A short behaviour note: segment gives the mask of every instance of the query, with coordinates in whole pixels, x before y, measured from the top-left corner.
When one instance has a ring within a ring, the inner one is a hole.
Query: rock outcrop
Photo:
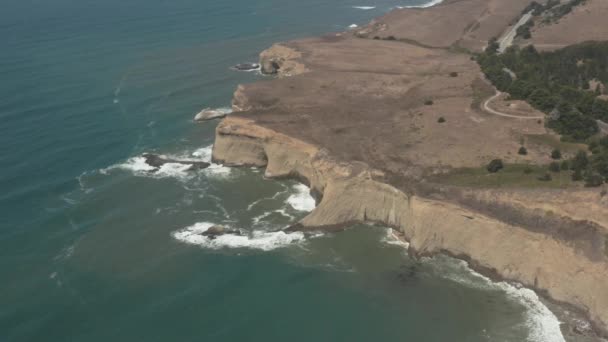
[[[204,169],[210,166],[210,163],[205,162],[201,161],[191,160],[182,160],[170,158],[166,157],[162,155],[148,153],[144,153],[143,156],[145,160],[145,163],[156,169],[153,170],[157,170],[164,165],[169,163],[176,164],[181,164],[191,166],[187,170],[197,170]]]
[[[260,57],[261,72],[264,74],[273,75],[277,75],[280,77],[285,77],[297,75],[309,71],[301,62],[297,61],[301,57],[301,53],[296,50],[281,44],[275,44],[269,49],[263,52]]]
[[[245,117],[237,116],[224,119],[217,128],[212,158],[227,165],[239,166],[252,165],[266,168],[266,177],[294,177],[308,183],[322,198],[317,208],[300,222],[301,229],[342,226],[355,222],[377,222],[398,229],[410,243],[411,252],[420,255],[447,253],[470,261],[473,266],[497,277],[518,282],[538,290],[554,300],[571,304],[587,313],[599,331],[608,332],[608,250],[605,241],[598,241],[596,247],[603,253],[593,258],[568,241],[504,221],[472,209],[461,203],[422,197],[404,192],[384,182],[384,174],[361,163],[345,163],[335,160],[323,149],[264,127]],[[604,230],[599,236],[606,237]]]
[[[200,235],[202,235],[207,237],[212,240],[213,240],[220,236],[225,235],[232,235],[241,236],[243,235],[241,231],[237,229],[229,229],[223,226],[219,226],[217,225],[209,228]]]

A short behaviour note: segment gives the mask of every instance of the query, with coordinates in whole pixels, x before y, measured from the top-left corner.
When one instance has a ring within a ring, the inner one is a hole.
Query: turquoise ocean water
[[[348,0],[173,0],[3,0],[0,19],[0,341],[480,341],[563,341],[555,318],[530,291],[492,282],[469,271],[463,263],[443,257],[412,261],[386,228],[361,226],[339,234],[300,235],[272,232],[300,219],[314,206],[306,188],[294,182],[264,180],[261,170],[225,168],[219,164],[201,172],[187,172],[175,164],[150,173],[140,157],[143,152],[156,152],[183,158],[209,160],[215,123],[195,124],[191,119],[202,107],[228,107],[235,85],[260,79],[260,75],[229,70],[235,63],[256,61],[258,52],[274,42],[344,29],[353,23],[361,24],[397,6],[422,5],[424,0],[378,0],[371,2]],[[211,242],[197,234],[215,223],[245,230],[247,237],[228,236]]]

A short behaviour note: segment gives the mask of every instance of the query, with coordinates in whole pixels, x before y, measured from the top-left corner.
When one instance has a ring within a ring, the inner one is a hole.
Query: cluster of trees
[[[556,20],[566,15],[572,11],[574,7],[584,3],[587,0],[572,0],[563,4],[560,0],[548,0],[544,5],[534,1],[523,10],[521,14],[525,14],[533,11],[532,15],[536,17],[544,14],[549,20]]]
[[[549,0],[546,6],[552,5],[548,9],[552,19],[558,19],[568,14],[572,11],[574,7],[584,3],[587,0],[572,0],[561,5],[557,6],[561,2],[558,0]]]
[[[532,38],[531,29],[534,25],[534,22],[535,21],[531,20],[517,28],[516,33],[516,37],[525,39],[529,39]]]
[[[518,28],[516,32],[516,36],[525,39],[529,39],[532,37],[531,28],[535,25],[535,21],[537,21],[537,17],[542,16],[542,21],[545,23],[553,22],[572,12],[573,8],[585,2],[587,0],[572,0],[562,4],[561,0],[548,0],[544,5],[534,1],[527,6],[522,12],[522,15],[532,12],[533,18],[523,25]]]
[[[601,138],[592,140],[589,145],[590,155],[585,151],[580,151],[572,158],[562,160],[562,152],[558,149],[554,149],[551,153],[551,157],[554,161],[549,164],[545,173],[537,178],[541,181],[552,181],[551,173],[571,172],[572,181],[584,181],[586,187],[596,187],[608,182],[608,136]],[[500,171],[505,167],[501,159],[493,159],[486,167],[487,171],[491,173],[495,173]],[[526,148],[523,146],[519,149],[518,154],[525,155],[528,153]],[[526,175],[533,172],[533,168],[527,167],[523,171]]]
[[[492,45],[482,54],[477,57],[478,62],[489,80],[500,90],[509,93],[512,98],[525,100],[538,109],[550,115],[548,126],[563,135],[565,140],[576,141],[584,141],[599,132],[596,120],[608,121],[608,102],[598,97],[602,92],[600,84],[608,84],[608,42],[588,42],[553,52],[539,53],[532,45],[524,48],[512,47],[502,54],[497,54]],[[598,81],[596,89],[589,89],[591,80]]]

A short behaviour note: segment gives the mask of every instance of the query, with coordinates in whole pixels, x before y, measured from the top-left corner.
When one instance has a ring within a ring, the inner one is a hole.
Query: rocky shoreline
[[[373,36],[368,39],[346,33],[277,45],[261,54],[261,70],[279,78],[239,87],[233,98],[233,113],[217,125],[213,161],[227,165],[264,167],[266,178],[295,178],[307,184],[319,199],[318,206],[294,228],[303,230],[341,228],[356,222],[374,222],[396,229],[409,244],[410,254],[420,256],[443,253],[468,261],[471,267],[495,279],[516,282],[535,290],[550,300],[570,306],[588,317],[598,335],[608,336],[608,201],[601,193],[582,189],[565,192],[479,190],[437,185],[427,182],[425,177],[453,166],[481,165],[489,158],[484,149],[496,142],[494,146],[518,146],[513,130],[528,132],[539,129],[536,123],[507,122],[505,118],[485,116],[474,105],[479,92],[478,69],[465,54],[421,46],[399,38],[399,13],[409,17],[409,12],[402,10],[388,15],[388,25],[376,20],[365,29]],[[505,4],[495,0],[454,0],[432,9],[416,10],[418,14],[430,17],[450,12],[450,6],[468,6],[472,3]],[[487,129],[506,127],[504,136],[491,130],[484,145],[474,152],[470,152]],[[500,9],[498,18],[511,21],[520,8]],[[373,38],[374,30],[395,34],[397,42]],[[491,14],[484,12],[478,28],[488,24],[497,31]],[[436,111],[442,112],[451,126],[436,126]],[[472,27],[465,34],[468,46],[478,47]],[[370,48],[385,57],[369,57]],[[544,152],[531,150],[530,157]],[[522,8],[528,1],[518,1]]]
[[[440,201],[407,194],[374,178],[382,178],[382,173],[361,164],[341,163],[332,159],[326,152],[306,143],[259,126],[247,118],[236,116],[223,120],[217,128],[212,160],[231,166],[254,166],[266,168],[265,176],[271,178],[289,177],[304,181],[322,197],[317,208],[300,222],[297,229],[305,230],[342,228],[356,222],[374,222],[397,229],[409,246],[409,252],[414,256],[426,256],[443,253],[468,261],[472,268],[498,281],[513,281],[533,289],[550,300],[571,305],[586,315],[599,333],[606,337],[606,330],[608,295],[604,290],[608,280],[605,264],[592,260],[566,242],[501,221],[448,201]]]

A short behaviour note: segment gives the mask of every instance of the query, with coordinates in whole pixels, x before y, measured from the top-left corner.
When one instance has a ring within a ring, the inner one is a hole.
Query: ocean
[[[145,0],[4,0],[0,16],[0,224],[0,341],[11,341],[475,341],[563,341],[557,319],[531,291],[503,283],[494,283],[470,270],[464,263],[447,257],[412,259],[388,228],[361,225],[340,233],[318,233],[310,235],[277,231],[305,216],[315,204],[306,187],[295,182],[264,179],[262,169],[232,169],[215,163],[207,170],[187,171],[183,165],[169,164],[154,172],[143,162],[142,153],[153,152],[185,159],[210,160],[215,122],[195,123],[192,119],[200,109],[228,107],[236,85],[264,78],[256,72],[233,72],[231,65],[256,61],[258,53],[275,42],[340,30],[363,23],[398,6],[429,6],[425,0],[311,0],[307,1],[285,0]],[[245,236],[224,236],[211,241],[199,234],[217,223],[245,232]]]

